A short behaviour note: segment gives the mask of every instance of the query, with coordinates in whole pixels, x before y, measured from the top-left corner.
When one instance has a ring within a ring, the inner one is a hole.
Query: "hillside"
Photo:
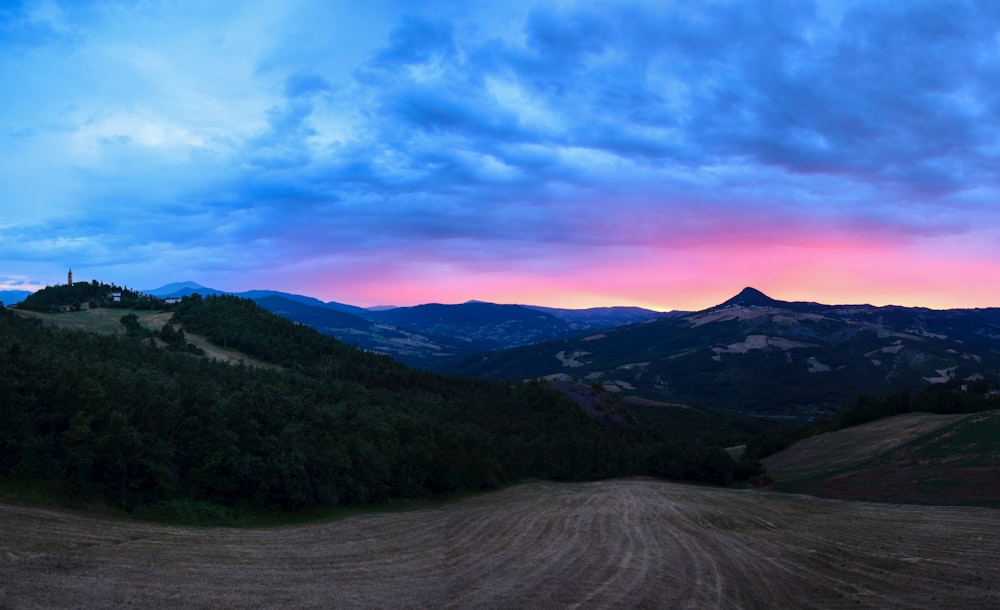
[[[134,315],[139,325],[153,337],[156,345],[163,347],[165,343],[158,338],[165,324],[169,324],[174,314],[173,311],[151,309],[143,310],[96,308],[84,308],[77,311],[54,313],[41,313],[21,309],[11,312],[19,316],[36,319],[46,326],[90,333],[117,335],[128,335],[128,330],[121,322],[122,315]],[[274,365],[252,357],[238,350],[222,345],[215,345],[202,335],[190,332],[185,335],[186,341],[201,350],[207,358],[231,364],[240,364],[262,368],[273,368]]]
[[[451,368],[450,372],[497,379],[559,378],[595,382],[622,396],[668,403],[680,403],[752,415],[807,417],[832,413],[851,403],[860,394],[880,394],[896,389],[965,378],[996,378],[1000,369],[1000,309],[935,311],[926,309],[856,305],[830,306],[811,303],[777,301],[749,288],[732,299],[713,308],[605,330],[585,336],[505,350],[467,359]]]
[[[251,290],[232,294],[253,300],[270,311],[353,345],[390,356],[408,365],[433,370],[441,368],[453,360],[484,352],[540,342],[667,315],[638,307],[610,307],[576,310],[517,305],[504,305],[474,301],[458,304],[427,304],[408,307],[390,307],[367,309],[332,301],[324,302],[316,298],[270,290]],[[162,298],[172,297],[222,295],[229,293],[192,282],[179,282],[144,292]]]
[[[933,414],[915,413],[887,418],[805,439],[763,460],[777,490],[808,493],[835,498],[906,503],[1000,506],[1000,488],[995,483],[1000,480],[1000,411],[987,411],[973,414]]]
[[[246,298],[194,295],[164,311],[143,315],[114,309],[126,333],[105,334],[56,328],[22,312],[0,311],[0,485],[44,487],[66,498],[99,498],[131,511],[183,512],[199,505],[281,511],[366,503],[462,489],[489,488],[525,478],[582,479],[644,474],[723,484],[755,474],[756,464],[734,462],[721,450],[734,431],[704,428],[697,436],[662,425],[638,427],[608,426],[554,389],[539,383],[498,383],[433,375],[351,346],[269,312]],[[189,342],[189,336],[224,350],[236,350],[267,367],[231,366]],[[104,310],[50,314],[68,322],[101,319]],[[144,325],[164,320],[158,334]]]

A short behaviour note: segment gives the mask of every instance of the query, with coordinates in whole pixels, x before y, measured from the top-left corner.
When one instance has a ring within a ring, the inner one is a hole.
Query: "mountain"
[[[739,294],[719,305],[715,309],[719,308],[742,307],[775,307],[791,305],[790,303],[786,303],[773,299],[757,289],[750,287],[745,287]]]
[[[708,309],[605,330],[584,336],[506,350],[464,360],[451,368],[449,372],[493,378],[526,378],[581,379],[634,401],[685,404],[753,415],[809,417],[830,413],[851,403],[860,394],[881,394],[891,390],[956,379],[1000,378],[1000,309],[944,310],[863,305],[830,305],[775,300],[750,287],[728,301]]]
[[[254,290],[230,293],[189,281],[170,284],[145,292],[162,298],[188,296],[195,293],[206,295],[231,294],[260,302],[269,310],[361,347],[387,354],[415,366],[435,365],[450,358],[540,342],[586,332],[679,314],[675,312],[664,313],[637,307],[608,307],[577,310],[520,305],[505,305],[476,301],[450,305],[433,303],[407,307],[386,306],[366,308],[331,301],[325,302],[312,297],[270,290]],[[281,301],[264,300],[276,297],[310,307],[336,311],[372,322],[365,328],[357,319],[325,314],[320,311],[295,307]]]
[[[461,357],[577,335],[581,332],[624,324],[665,314],[639,308],[601,308],[586,310],[548,310],[544,308],[470,301],[462,304],[427,304],[409,307],[365,309],[269,291],[252,291],[236,295],[252,298],[268,310],[360,347],[388,355],[412,366],[435,369]]]
[[[251,290],[238,293],[230,293],[238,296],[260,302],[260,301],[268,298],[275,297],[290,300],[307,305],[321,307],[326,307],[326,303],[316,298],[270,290]]]
[[[174,296],[177,292],[185,292],[189,295],[191,290],[205,289],[205,287],[197,283],[189,281],[183,282],[176,282],[165,285],[155,289],[143,290],[142,292],[163,298]]]
[[[0,303],[7,305],[12,305],[20,302],[32,294],[32,292],[19,290],[4,290],[0,292]]]
[[[568,322],[575,327],[585,329],[615,327],[640,322],[656,318],[677,315],[684,312],[661,312],[638,307],[602,307],[582,309],[567,309],[528,305],[524,305],[524,307],[544,312],[560,318]]]
[[[225,292],[203,286],[195,282],[189,281],[168,284],[152,290],[143,290],[144,293],[163,298],[181,297],[188,296],[197,293],[203,296],[226,294]]]
[[[369,313],[370,318],[383,324],[388,324],[418,332],[451,337],[466,341],[478,351],[501,349],[543,341],[572,334],[575,330],[566,321],[551,314],[516,305],[502,305],[478,302],[469,302],[455,305],[428,304]]]
[[[331,301],[325,302],[313,297],[271,290],[252,290],[234,293],[204,286],[192,281],[186,281],[168,284],[156,289],[146,290],[142,292],[163,298],[188,296],[197,293],[203,296],[229,294],[257,301],[267,297],[276,296],[313,306],[324,307],[364,317],[369,311],[363,308]]]
[[[376,322],[354,314],[334,309],[326,305],[310,305],[301,301],[275,295],[257,298],[257,304],[271,312],[293,321],[312,327],[320,332],[361,348],[390,356],[408,365],[423,368],[434,368],[440,361],[484,351],[470,341],[418,332]]]
[[[648,315],[638,308],[609,308],[603,313],[599,310],[584,310],[575,322],[566,321],[573,316],[573,310],[561,310],[561,316],[518,305],[502,305],[473,301],[456,305],[428,304],[409,307],[391,307],[367,309],[332,301],[324,302],[316,298],[270,290],[253,290],[236,293],[229,293],[190,282],[179,282],[145,292],[162,298],[188,296],[199,292],[202,296],[228,294],[254,300],[270,311],[360,347],[389,355],[412,366],[434,367],[446,360],[492,350],[503,349],[572,335],[583,330],[608,326]]]

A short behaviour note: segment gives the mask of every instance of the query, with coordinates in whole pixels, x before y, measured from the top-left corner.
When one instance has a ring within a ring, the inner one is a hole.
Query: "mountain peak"
[[[737,295],[726,301],[717,307],[742,306],[740,307],[761,306],[773,306],[780,305],[782,302],[773,299],[757,289],[750,287],[746,287]]]
[[[185,281],[183,282],[177,282],[168,284],[155,289],[142,291],[146,293],[159,297],[172,296],[177,292],[186,291],[204,290],[206,287],[192,281]]]

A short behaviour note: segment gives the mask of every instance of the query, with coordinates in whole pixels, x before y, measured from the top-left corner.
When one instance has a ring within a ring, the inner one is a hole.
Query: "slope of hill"
[[[117,335],[128,335],[128,330],[121,322],[122,315],[134,315],[139,326],[147,331],[150,337],[157,337],[165,324],[169,324],[174,312],[167,310],[128,310],[101,308],[95,308],[63,313],[40,313],[27,310],[17,310],[17,316],[35,319],[47,326],[63,329],[102,334]],[[231,364],[238,364],[260,368],[273,368],[273,365],[249,356],[238,350],[221,345],[215,345],[199,334],[188,332],[185,336],[187,342],[202,350],[207,358]],[[166,344],[155,338],[154,343],[161,347]]]
[[[835,498],[905,503],[1000,506],[1000,411],[988,411],[964,415],[908,414],[884,419],[806,439],[763,460],[778,490],[809,493]]]
[[[700,311],[602,331],[587,336],[527,346],[468,359],[456,365],[450,371],[489,378],[574,378],[597,383],[622,395],[670,403],[683,403],[750,414],[810,417],[839,410],[860,394],[881,394],[894,389],[956,379],[997,376],[1000,371],[1000,309],[939,311],[901,307],[837,306],[776,301],[750,288],[722,305]]]

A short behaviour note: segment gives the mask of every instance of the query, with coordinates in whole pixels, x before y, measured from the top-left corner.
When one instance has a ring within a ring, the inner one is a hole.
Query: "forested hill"
[[[708,438],[683,437],[666,427],[607,427],[543,383],[498,383],[432,375],[406,367],[384,356],[366,353],[264,311],[246,299],[223,297],[189,297],[176,306],[175,321],[185,330],[281,366],[272,370],[230,365],[159,346],[155,339],[134,334],[102,335],[54,328],[0,309],[0,480],[44,484],[63,494],[104,498],[127,509],[162,510],[193,504],[285,509],[363,503],[451,490],[489,487],[527,477],[574,479],[650,474],[722,483],[753,472],[753,465],[737,466]]]
[[[93,279],[91,282],[80,282],[51,286],[30,294],[19,303],[18,308],[39,312],[46,312],[63,310],[79,310],[84,305],[91,307],[108,307],[124,309],[141,309],[145,310],[164,307],[164,299],[112,284],[105,284]]]

